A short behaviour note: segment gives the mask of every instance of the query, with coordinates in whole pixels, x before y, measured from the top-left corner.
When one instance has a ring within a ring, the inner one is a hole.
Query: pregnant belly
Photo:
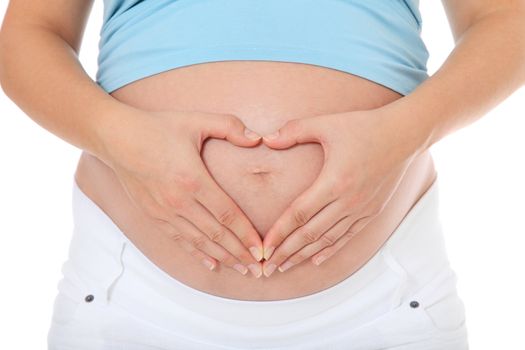
[[[147,110],[196,110],[210,112],[235,114],[251,129],[262,135],[276,130],[288,120],[318,115],[378,107],[401,97],[398,93],[364,78],[332,69],[299,63],[258,61],[226,61],[194,65],[171,70],[136,81],[113,92],[112,96],[125,103]],[[229,268],[219,265],[214,271],[210,271],[178,245],[156,230],[151,222],[132,205],[111,169],[91,154],[83,152],[74,177],[81,189],[108,214],[115,223],[150,260],[172,277],[189,286],[214,295],[243,300],[272,300],[293,298],[324,290],[346,278],[362,266],[380,247],[435,178],[435,172],[429,151],[423,153],[411,164],[397,190],[382,213],[335,255],[320,266],[315,265],[308,260],[282,273],[277,270],[269,277],[256,278],[249,273],[244,276]],[[208,139],[204,144],[201,155],[210,174],[219,185],[241,208],[262,236],[295,198],[313,183],[323,164],[323,148],[315,143],[298,145],[285,150],[273,150],[262,144],[252,148],[236,147],[224,140]]]

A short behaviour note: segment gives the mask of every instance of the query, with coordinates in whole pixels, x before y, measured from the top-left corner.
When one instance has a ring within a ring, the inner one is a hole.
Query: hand
[[[408,137],[396,133],[397,127],[391,116],[378,109],[317,116],[289,121],[279,129],[277,138],[263,137],[264,144],[275,149],[284,149],[300,143],[315,142],[322,144],[325,155],[325,162],[318,177],[311,186],[295,200],[291,204],[272,226],[266,234],[263,242],[265,259],[263,266],[264,273],[267,277],[278,267],[280,272],[309,258],[318,265],[324,260],[331,256],[359,232],[382,211],[398,186],[406,170],[416,154]]]
[[[245,147],[257,146],[261,137],[255,134],[244,134],[245,127],[241,120],[232,115],[183,111],[141,111],[132,115],[123,123],[113,130],[104,131],[107,135],[104,139],[105,161],[114,171],[134,205],[144,212],[159,228],[182,246],[211,270],[215,268],[217,260],[229,267],[234,268],[244,275],[249,268],[256,277],[261,276],[262,243],[259,235],[242,211],[229,196],[225,194],[210,175],[201,158],[200,154],[204,140],[209,137],[225,139],[235,145]]]

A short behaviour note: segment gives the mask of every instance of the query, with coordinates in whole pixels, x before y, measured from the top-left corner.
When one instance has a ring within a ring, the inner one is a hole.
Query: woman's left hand
[[[417,154],[421,145],[409,130],[388,113],[386,108],[373,109],[331,114],[291,120],[279,129],[277,138],[264,137],[263,141],[269,147],[276,149],[284,149],[300,143],[316,142],[322,145],[324,152],[324,164],[318,177],[311,186],[296,199],[290,205],[267,232],[263,242],[264,256],[266,260],[263,264],[264,274],[268,276],[278,267],[280,272],[309,258],[318,265],[325,259],[331,256],[372,220],[381,213],[395,191],[408,167]]]

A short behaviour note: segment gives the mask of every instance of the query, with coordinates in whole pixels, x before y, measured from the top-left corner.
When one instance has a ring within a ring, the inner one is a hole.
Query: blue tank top
[[[428,77],[427,68],[428,51],[420,36],[422,23],[417,0],[104,0],[103,24],[100,33],[98,63],[96,82],[108,93],[138,79],[178,67],[207,62],[230,60],[263,60],[304,63],[326,67],[350,73],[383,85],[404,95],[409,93]]]

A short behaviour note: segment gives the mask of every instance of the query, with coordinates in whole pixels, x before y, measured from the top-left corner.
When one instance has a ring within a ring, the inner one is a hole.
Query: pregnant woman
[[[442,0],[457,44],[443,66],[430,78],[426,69],[428,53],[420,37],[422,22],[417,0],[274,0],[260,1],[224,0],[105,0],[96,81],[91,80],[79,64],[78,55],[92,0],[50,0],[46,2],[11,0],[1,30],[1,81],[4,92],[40,125],[83,151],[72,182],[74,227],[68,260],[64,263],[48,339],[50,349],[440,349],[468,349],[464,304],[456,292],[456,276],[448,261],[439,217],[438,182],[429,147],[450,133],[473,122],[520,87],[525,82],[525,7],[521,1]]]

